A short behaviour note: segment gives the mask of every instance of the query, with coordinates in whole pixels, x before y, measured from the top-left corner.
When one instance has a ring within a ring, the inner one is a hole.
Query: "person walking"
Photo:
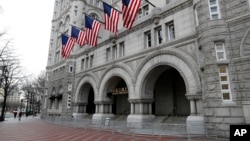
[[[19,122],[21,119],[22,115],[22,111],[20,111],[18,115],[19,117]]]
[[[17,114],[17,110],[16,108],[13,112],[14,116],[14,119],[16,119]]]

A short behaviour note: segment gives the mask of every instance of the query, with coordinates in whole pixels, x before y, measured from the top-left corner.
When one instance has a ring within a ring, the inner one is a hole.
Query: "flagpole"
[[[123,13],[119,10],[113,7],[111,7],[120,13],[121,14]],[[105,2],[101,0],[100,0],[101,2],[105,3],[107,2]]]
[[[82,13],[84,14],[93,19],[93,18],[94,17],[92,17],[86,13]],[[105,23],[97,19],[94,19],[95,20],[96,20],[101,23],[103,24]]]
[[[144,0],[151,5],[151,6],[156,7],[154,4],[147,0]]]

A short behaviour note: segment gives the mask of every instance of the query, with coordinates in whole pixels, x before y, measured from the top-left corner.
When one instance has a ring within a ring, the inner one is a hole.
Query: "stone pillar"
[[[204,117],[200,112],[196,112],[199,111],[196,109],[201,109],[203,107],[199,107],[197,108],[197,106],[202,106],[198,104],[201,99],[201,95],[197,95],[199,94],[195,95],[186,95],[186,96],[190,101],[190,109],[191,113],[188,117],[186,121],[187,125],[187,132],[193,134],[205,134],[205,125]]]
[[[86,112],[86,105],[88,104],[81,102],[77,102],[73,104],[74,108],[74,111],[72,115],[74,116],[72,117],[79,119],[84,118],[84,116],[88,115]]]
[[[93,116],[92,118],[94,123],[97,122],[99,122],[101,120],[105,120],[107,118],[111,118],[115,115],[112,114],[112,105],[111,101],[95,101],[96,107],[96,112]]]
[[[131,110],[130,114],[127,118],[127,122],[130,123],[136,122],[139,123],[144,123],[151,122],[154,118],[156,116],[152,115],[152,104],[153,100],[151,99],[129,99],[129,101],[131,104]],[[134,128],[142,128],[143,124],[137,124],[133,126],[137,126]],[[131,125],[133,125],[132,123]]]
[[[131,103],[131,107],[130,111],[131,109],[130,114],[134,114],[134,103]]]
[[[190,102],[190,107],[191,115],[196,115],[196,106],[195,102],[197,102],[193,99],[191,99]]]

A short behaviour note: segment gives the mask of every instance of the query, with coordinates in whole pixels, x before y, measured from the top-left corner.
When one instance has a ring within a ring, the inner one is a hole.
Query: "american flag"
[[[118,25],[119,15],[119,11],[118,11],[111,6],[104,2],[103,1],[104,13],[104,21],[105,29],[115,33],[116,35],[118,31]]]
[[[94,20],[86,15],[85,16],[85,28],[87,40],[89,45],[94,46],[98,45],[97,44],[98,33],[100,29],[101,24],[95,20]]]
[[[129,29],[131,29],[133,25],[134,22],[139,10],[141,4],[141,0],[122,0],[122,4],[123,20],[123,26]]]
[[[75,39],[72,37],[70,37],[64,34],[61,35],[62,39],[62,50],[61,54],[63,58],[67,58],[70,54],[71,51],[74,46],[75,42]]]
[[[71,37],[73,37],[80,46],[83,46],[87,44],[87,40],[86,36],[83,31],[79,29],[76,27],[72,26],[71,33]]]

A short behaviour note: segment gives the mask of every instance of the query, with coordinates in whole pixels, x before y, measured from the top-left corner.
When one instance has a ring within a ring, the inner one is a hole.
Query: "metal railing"
[[[193,124],[189,125],[185,124],[153,123],[137,123],[122,121],[118,121],[110,119],[99,120],[85,119],[79,119],[67,117],[59,117],[47,116],[42,118],[46,122],[54,124],[61,126],[64,126],[76,128],[81,128],[85,130],[94,130],[98,132],[101,131],[111,132],[113,134],[117,133],[124,134],[125,134],[132,137],[140,135],[144,135],[157,136],[161,139],[162,137],[169,136],[179,138],[186,138],[189,140],[196,137],[205,137],[217,139],[217,133],[218,128],[215,124],[211,124],[197,125]],[[194,133],[194,129],[198,130],[203,132],[202,133],[196,132],[198,133]]]

